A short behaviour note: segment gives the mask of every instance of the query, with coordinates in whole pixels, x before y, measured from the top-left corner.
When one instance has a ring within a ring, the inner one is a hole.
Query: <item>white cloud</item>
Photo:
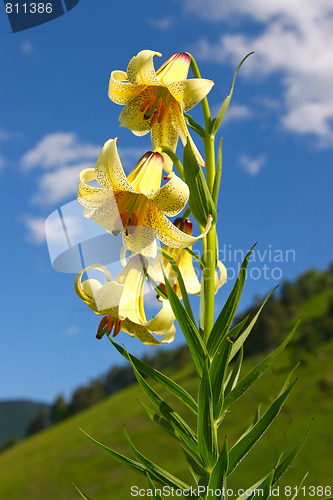
[[[30,241],[31,241],[38,244],[44,243],[46,239],[45,232],[45,220],[43,217],[39,217],[33,218],[35,217],[27,216],[29,217],[25,217],[25,223],[29,231],[29,237]]]
[[[29,54],[33,52],[33,47],[31,43],[27,41],[23,41],[20,46],[21,51],[26,54]]]
[[[73,325],[64,330],[64,335],[75,335],[79,333],[79,327],[77,325]]]
[[[0,142],[4,142],[10,140],[11,136],[8,132],[2,129],[0,129]]]
[[[58,168],[70,163],[92,159],[96,160],[99,154],[101,147],[80,142],[75,133],[69,132],[57,132],[49,134],[42,138],[36,146],[25,154],[22,158],[22,164],[25,169],[30,169],[34,167],[41,167],[45,169]]]
[[[76,194],[78,188],[79,178],[79,173],[86,168],[93,168],[95,163],[85,163],[72,166],[68,166],[60,168],[51,172],[47,172],[39,178],[38,185],[38,189],[37,194],[30,200],[35,204],[44,206],[47,205],[53,205],[58,203],[72,195]]]
[[[198,58],[223,63],[231,63],[235,66],[248,52],[254,50],[255,54],[247,60],[241,74],[257,80],[273,74],[280,78],[282,93],[280,121],[283,128],[298,134],[311,134],[317,138],[320,145],[333,146],[333,104],[332,99],[333,77],[333,60],[332,56],[333,36],[333,4],[331,0],[270,0],[256,0],[225,2],[218,0],[187,0],[187,9],[202,16],[211,21],[224,20],[229,21],[237,19],[238,23],[232,34],[223,34],[214,44],[206,38],[200,39],[193,51]],[[252,21],[252,26],[257,26],[255,35],[243,34]],[[247,25],[242,30],[237,27],[242,28],[244,19]]]
[[[223,124],[228,123],[232,121],[237,121],[250,119],[252,117],[252,113],[249,107],[247,106],[234,103],[231,103],[229,107],[223,120]]]
[[[167,18],[159,18],[161,19],[155,18],[148,18],[148,23],[155,28],[159,30],[167,31],[168,30],[173,26],[174,22],[173,18],[169,17],[165,17]]]
[[[267,159],[265,155],[261,155],[257,157],[253,158],[250,157],[244,154],[242,154],[241,156],[240,154],[238,161],[241,166],[249,175],[254,176],[258,175],[260,171],[265,165],[267,161]]]

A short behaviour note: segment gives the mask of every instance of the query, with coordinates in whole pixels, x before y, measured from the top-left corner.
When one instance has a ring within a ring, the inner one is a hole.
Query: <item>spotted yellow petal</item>
[[[205,230],[197,237],[189,235],[185,233],[176,227],[165,215],[160,212],[156,211],[156,218],[154,221],[154,227],[156,231],[158,238],[166,245],[176,248],[184,248],[192,245],[201,238],[206,235],[210,228],[212,220],[210,215],[207,220],[207,224]]]
[[[144,85],[134,85],[128,81],[126,72],[116,70],[111,73],[109,84],[108,95],[111,100],[117,104],[123,105],[128,103],[132,99],[136,97],[144,88]]]
[[[149,226],[139,226],[131,227],[129,226],[127,230],[128,234],[123,233],[123,243],[126,248],[127,249],[132,252],[139,253],[145,257],[155,258],[157,254],[156,231]]]
[[[143,50],[138,53],[137,56],[133,57],[129,63],[127,70],[127,77],[130,83],[137,85],[161,85],[156,75],[153,62],[153,56],[161,57],[161,53],[149,50]]]
[[[201,285],[197,275],[200,275],[200,268],[198,263],[196,270],[193,264],[194,262],[191,254],[184,249],[179,252],[178,260],[177,258],[177,264],[181,272],[187,293],[192,294],[199,294],[201,289]]]
[[[184,111],[188,111],[200,102],[209,92],[214,84],[214,82],[206,79],[197,78],[195,79],[191,79],[180,81],[175,81],[168,84],[168,89],[171,94],[179,103]]]
[[[169,180],[163,187],[147,196],[148,199],[160,210],[168,216],[174,216],[179,214],[184,209],[189,197],[189,189],[186,183],[177,176],[172,171],[168,176]]]
[[[150,320],[146,324],[147,328],[152,332],[158,335],[161,335],[171,328],[175,319],[172,309],[168,300],[162,300],[163,305],[159,312]]]
[[[215,282],[215,293],[217,293],[218,289],[226,282],[227,278],[227,271],[224,265],[221,261],[218,261],[217,264],[217,268]]]
[[[174,102],[171,106],[163,120],[159,124],[158,120],[154,125],[151,132],[151,138],[153,147],[156,148],[161,146],[165,146],[169,147],[172,151],[176,151],[178,140],[179,134],[177,130],[174,125],[174,121],[173,117],[174,113],[173,108],[175,104],[179,109],[180,114],[180,108],[178,103]],[[169,156],[164,153],[162,153],[164,160],[164,169],[167,173],[171,172],[173,167],[173,163]]]
[[[144,114],[143,107],[146,102],[155,95],[155,87],[147,87],[135,98],[129,101],[125,108],[121,112],[119,116],[120,126],[129,128],[134,133],[138,135],[144,135],[148,133],[151,129],[150,120],[144,120]]]
[[[108,189],[112,189],[115,191],[121,191],[125,190],[131,192],[136,192],[131,186],[128,181],[120,160],[117,148],[117,139],[109,139],[104,145],[98,158],[95,170],[96,176],[96,180],[104,187]]]
[[[119,319],[122,320],[126,318],[138,324],[145,324],[147,321],[144,310],[143,301],[145,278],[145,272],[144,267],[146,266],[145,259],[140,255],[136,255],[131,258],[124,271],[126,270],[126,275],[123,284],[123,291],[119,305]]]
[[[105,202],[107,197],[105,190],[104,188],[94,187],[88,184],[91,181],[95,180],[95,169],[89,168],[90,169],[85,169],[80,172],[78,194],[77,192],[77,197],[80,203],[85,207],[98,206]]]
[[[110,281],[102,286],[100,289],[95,292],[94,297],[96,305],[98,311],[107,311],[114,310],[118,311],[119,304],[123,291],[124,286],[115,282],[116,281]]]
[[[95,264],[89,266],[85,268],[79,273],[77,275],[74,282],[74,287],[77,294],[91,309],[98,314],[102,314],[98,310],[95,303],[95,294],[101,289],[102,285],[97,280],[93,279],[89,279],[82,282],[82,278],[85,273],[90,270],[97,270],[102,272],[109,283],[111,280],[111,275],[105,266],[99,264]]]
[[[174,108],[174,112],[172,116],[173,124],[177,134],[179,135],[184,146],[185,146],[188,140],[189,140],[193,152],[196,158],[198,163],[202,166],[206,166],[205,162],[202,157],[198,149],[191,136],[184,119],[183,114],[179,108]]]
[[[157,340],[150,332],[147,327],[133,323],[128,320],[124,320],[122,323],[122,330],[134,337],[136,337],[143,343],[150,346],[159,345],[169,343],[174,339],[176,334],[176,330],[174,325],[168,330],[166,330],[164,335],[161,340]]]
[[[189,55],[185,53],[176,53],[171,56],[168,59],[157,71],[156,74],[159,80],[163,85],[167,85],[169,82],[181,80],[185,80],[187,77],[190,65],[191,59]]]
[[[128,176],[128,181],[134,190],[139,193],[145,194],[149,194],[158,190],[161,184],[163,165],[163,158],[161,154],[149,152],[143,156],[132,170]]]

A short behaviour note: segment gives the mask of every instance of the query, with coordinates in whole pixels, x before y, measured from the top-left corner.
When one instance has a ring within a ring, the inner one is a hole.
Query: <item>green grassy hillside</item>
[[[106,399],[95,406],[21,443],[0,455],[0,498],[8,500],[47,500],[51,499],[64,500],[80,498],[72,485],[73,481],[93,500],[119,499],[124,500],[131,498],[130,491],[131,484],[146,487],[145,479],[124,468],[91,442],[79,431],[79,426],[98,440],[130,456],[123,433],[124,424],[134,443],[144,455],[152,459],[191,484],[192,480],[185,468],[182,453],[170,436],[162,433],[156,425],[150,422],[138,402],[138,397],[147,403],[138,385],[133,385]],[[230,484],[234,488],[246,488],[271,469],[282,451],[289,452],[303,435],[314,416],[314,422],[310,436],[296,463],[288,472],[281,483],[295,487],[301,480],[306,471],[311,471],[305,485],[325,486],[331,483],[333,436],[331,425],[333,410],[333,375],[331,367],[333,356],[333,342],[329,341],[318,348],[315,356],[307,354],[297,372],[298,382],[280,415],[256,447],[238,468]],[[222,434],[227,434],[230,447],[234,443],[251,422],[258,404],[262,403],[264,411],[272,398],[277,395],[289,370],[297,358],[297,351],[291,348],[283,354],[278,364],[259,379],[250,391],[234,405],[231,415],[226,418]],[[174,378],[181,381],[189,392],[195,395],[196,391],[191,363],[187,363],[181,370],[173,374]],[[262,355],[244,361],[243,374],[247,371]],[[181,412],[181,403],[167,397],[170,402]],[[165,396],[164,392],[158,388],[161,395]]]
[[[19,440],[25,437],[25,432],[30,421],[41,411],[48,413],[50,407],[46,404],[23,400],[17,401],[4,401],[0,402],[0,447],[10,440]]]

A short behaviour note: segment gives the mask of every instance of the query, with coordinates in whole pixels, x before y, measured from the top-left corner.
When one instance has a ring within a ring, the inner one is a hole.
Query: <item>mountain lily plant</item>
[[[99,318],[96,324],[97,338],[106,340],[131,364],[138,383],[153,406],[141,405],[153,424],[178,442],[193,479],[189,484],[150,459],[139,450],[125,430],[125,438],[132,456],[128,457],[90,438],[114,459],[138,474],[146,477],[147,496],[159,500],[165,498],[163,487],[173,488],[180,497],[221,500],[228,498],[229,478],[276,418],[293,388],[292,372],[288,377],[279,394],[262,415],[258,409],[251,426],[236,440],[227,438],[224,420],[236,402],[275,360],[291,339],[294,331],[278,347],[247,374],[240,376],[243,357],[243,345],[254,327],[263,305],[254,317],[235,324],[235,316],[245,282],[248,263],[253,248],[248,252],[229,296],[219,313],[214,306],[215,295],[226,280],[226,269],[218,259],[217,208],[222,166],[222,138],[216,148],[215,140],[232,96],[236,75],[246,56],[236,70],[229,95],[225,99],[216,117],[211,116],[207,95],[214,85],[211,80],[201,78],[196,62],[189,53],[174,53],[156,72],[153,62],[154,56],[161,57],[160,53],[145,49],[130,60],[126,72],[117,70],[110,73],[109,96],[114,103],[125,106],[120,113],[120,124],[140,137],[151,131],[152,148],[140,158],[130,173],[126,175],[117,151],[117,139],[107,140],[94,168],[81,171],[77,197],[83,207],[83,216],[102,226],[115,238],[122,238],[123,249],[119,259],[124,267],[114,279],[106,267],[98,263],[82,270],[75,279],[75,289],[78,295]],[[126,341],[127,334],[150,346],[171,342],[176,335],[175,319],[183,334],[190,352],[198,382],[198,393],[195,398],[171,378],[130,354],[121,343]],[[244,493],[238,496],[238,500],[249,499],[259,495],[261,499],[269,498],[274,487],[296,458],[305,440],[305,435],[295,448],[275,464],[267,464],[267,473],[253,484],[244,485]],[[192,414],[191,423],[159,394],[158,386],[175,398]],[[186,112],[199,103],[202,107],[203,125],[198,123]],[[200,310],[193,312],[189,294],[200,295]],[[147,320],[146,305],[153,302],[157,309],[155,315]],[[175,154],[179,136],[184,146],[182,159]],[[198,226],[198,236],[192,236],[192,224],[195,220]],[[204,160],[192,137],[204,152]],[[75,487],[85,500],[90,497]],[[193,251],[193,244],[200,245],[200,250]],[[186,78],[191,67],[193,78]]]

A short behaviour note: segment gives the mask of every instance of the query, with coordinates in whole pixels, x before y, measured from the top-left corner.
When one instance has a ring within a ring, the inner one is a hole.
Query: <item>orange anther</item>
[[[107,332],[109,336],[111,332],[115,322],[115,318],[114,318],[111,316],[110,316],[107,321]]]
[[[164,105],[162,105],[160,111],[158,121],[158,123],[161,123],[164,117],[166,109],[166,106]]]
[[[150,122],[150,126],[152,127],[157,120],[158,118],[158,113],[159,112],[155,111]]]
[[[150,100],[149,98],[145,100],[141,106],[140,109],[141,112],[145,111],[148,105],[149,105]]]
[[[119,319],[115,319],[115,325],[114,330],[113,337],[117,336],[121,329],[121,321]]]
[[[120,214],[121,221],[123,226],[126,226],[128,214],[128,210],[126,210]]]
[[[108,320],[108,316],[104,316],[100,322],[97,330],[97,333],[99,333],[103,330],[106,325]]]

